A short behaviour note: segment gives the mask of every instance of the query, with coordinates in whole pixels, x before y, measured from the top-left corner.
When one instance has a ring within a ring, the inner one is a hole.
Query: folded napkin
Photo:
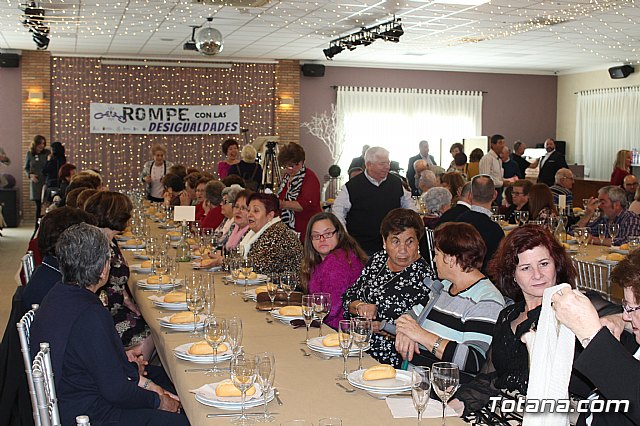
[[[206,384],[197,389],[189,390],[189,392],[199,395],[207,399],[228,402],[236,402],[240,403],[242,399],[241,397],[221,397],[217,396],[215,391],[217,386],[220,382],[216,382],[214,383]],[[256,393],[250,396],[246,396],[245,401],[249,401],[253,399],[262,397],[262,390],[259,384],[255,382],[254,386],[256,390]]]
[[[386,403],[394,418],[417,418],[417,412],[415,408],[411,397],[402,398],[396,397],[391,398],[386,398]],[[433,399],[430,399],[423,413],[423,418],[441,418],[442,414],[442,402]],[[457,415],[453,409],[447,406],[445,412],[445,416],[457,417]]]

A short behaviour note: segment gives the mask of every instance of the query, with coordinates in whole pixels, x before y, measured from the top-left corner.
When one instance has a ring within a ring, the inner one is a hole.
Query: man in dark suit
[[[406,177],[411,188],[412,194],[417,196],[421,195],[421,190],[417,187],[415,179],[416,173],[414,166],[415,161],[422,159],[426,162],[427,166],[433,166],[437,165],[433,156],[429,154],[429,145],[428,141],[422,140],[419,144],[419,154],[410,158],[408,164]]]
[[[443,223],[455,221],[460,215],[470,210],[472,200],[471,193],[471,182],[468,182],[462,187],[459,198],[456,205],[443,213],[438,222],[437,226]]]
[[[486,244],[487,250],[483,264],[482,271],[486,274],[488,261],[492,258],[500,242],[504,237],[504,233],[501,227],[491,219],[492,214],[491,210],[491,205],[496,196],[495,186],[492,179],[485,175],[478,175],[472,179],[471,184],[472,204],[469,211],[461,214],[454,222],[462,222],[471,224],[477,229]]]
[[[555,179],[555,175],[558,170],[562,168],[568,168],[564,155],[556,150],[555,142],[553,138],[548,138],[544,144],[547,154],[540,159],[540,169],[537,181],[539,183],[544,183],[549,187],[553,186]]]

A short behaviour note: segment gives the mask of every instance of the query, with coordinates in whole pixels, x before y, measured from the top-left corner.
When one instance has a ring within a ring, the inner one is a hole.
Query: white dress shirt
[[[479,163],[479,173],[489,175],[492,179],[496,188],[503,188],[503,178],[504,174],[501,160],[498,156],[493,150],[489,150],[489,152],[482,157]]]

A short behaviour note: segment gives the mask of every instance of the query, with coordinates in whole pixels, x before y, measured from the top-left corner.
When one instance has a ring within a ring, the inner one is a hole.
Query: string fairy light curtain
[[[482,91],[429,90],[425,89],[353,87],[339,86],[337,92],[337,106],[340,124],[345,135],[345,148],[339,164],[343,170],[347,170],[351,158],[360,156],[362,145],[381,146],[391,151],[390,159],[400,162],[400,167],[406,168],[409,157],[418,154],[418,141],[425,140],[430,141],[430,152],[436,159],[440,158],[440,141],[446,154],[444,168],[448,167],[449,147],[452,143],[481,134],[482,112]]]
[[[223,156],[220,147],[223,141],[231,137],[243,143],[243,135],[210,135],[90,134],[89,112],[90,102],[152,105],[240,105],[240,126],[249,129],[249,139],[274,134],[275,100],[275,64],[234,64],[229,68],[189,68],[174,66],[102,65],[98,58],[54,57],[52,77],[52,140],[65,143],[68,159],[80,169],[93,168],[101,171],[109,188],[116,191],[140,186],[138,178],[140,170],[145,161],[151,160],[150,148],[155,142],[167,146],[167,160],[216,174],[216,166]]]
[[[640,87],[623,87],[583,91],[577,93],[576,124],[576,160],[579,164],[583,164],[590,169],[590,177],[602,180],[610,180],[617,150],[638,148],[640,137]]]

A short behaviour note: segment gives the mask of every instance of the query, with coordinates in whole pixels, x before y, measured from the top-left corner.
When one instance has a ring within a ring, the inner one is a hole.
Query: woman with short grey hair
[[[217,180],[212,180],[206,184],[205,189],[203,207],[206,214],[204,218],[201,222],[201,228],[205,229],[206,228],[216,229],[224,219],[224,215],[222,213],[222,208],[221,204],[223,200],[222,193],[226,186],[221,182]]]
[[[426,213],[423,219],[425,226],[431,229],[434,229],[438,222],[441,215],[450,208],[451,204],[452,196],[451,192],[447,189],[443,187],[432,187],[427,192],[422,195],[422,199],[426,207]]]
[[[228,187],[227,187],[222,190],[222,213],[224,216],[223,220],[215,230],[214,233],[216,240],[216,244],[219,246],[224,246],[233,228],[234,220],[233,206],[236,200],[237,195],[244,189],[238,184],[234,184]]]

